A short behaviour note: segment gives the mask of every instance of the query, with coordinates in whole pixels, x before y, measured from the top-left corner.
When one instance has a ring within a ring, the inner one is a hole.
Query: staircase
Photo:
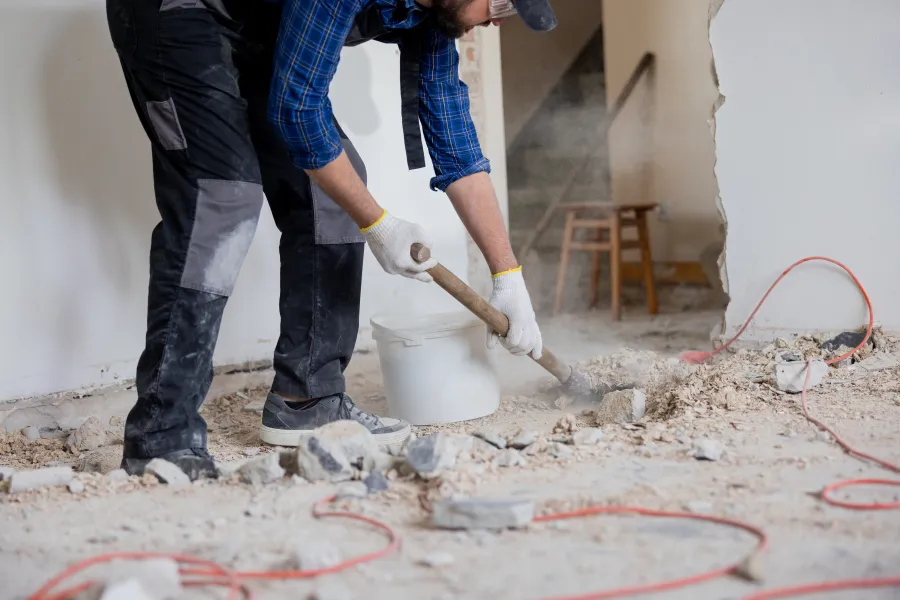
[[[580,169],[563,201],[603,200],[610,198],[609,169],[607,142],[601,131],[601,123],[606,113],[606,100],[602,27],[588,41],[581,52],[534,115],[508,147],[507,162],[510,226],[510,236],[516,251],[521,247],[550,204],[564,192],[575,168]],[[541,237],[528,257],[520,257],[526,264],[531,294],[537,309],[542,309],[553,288],[561,243],[563,222],[559,218]],[[587,278],[580,262],[590,260],[582,252],[573,255],[569,298],[586,299]],[[584,161],[589,155],[597,159],[585,167]]]

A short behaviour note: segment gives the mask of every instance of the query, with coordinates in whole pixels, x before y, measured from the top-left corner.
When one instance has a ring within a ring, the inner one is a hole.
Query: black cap
[[[528,27],[533,30],[543,32],[549,31],[555,28],[557,24],[557,20],[554,12],[550,4],[550,0],[514,0],[514,3],[520,16]]]

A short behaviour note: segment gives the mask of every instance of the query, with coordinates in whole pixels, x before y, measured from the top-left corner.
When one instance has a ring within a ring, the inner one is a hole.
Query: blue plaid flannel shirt
[[[283,0],[284,7],[278,47],[275,51],[275,64],[268,112],[269,120],[278,130],[289,148],[295,165],[304,169],[321,168],[336,159],[342,151],[340,137],[332,119],[332,107],[328,97],[329,86],[335,74],[343,44],[358,13],[374,4],[381,7],[380,13],[386,28],[397,30],[412,28],[428,16],[427,10],[411,0]],[[420,62],[419,89],[419,117],[436,175],[431,181],[432,189],[442,191],[462,177],[479,172],[490,172],[490,162],[483,156],[469,110],[468,88],[458,76],[459,56],[453,40],[434,28],[428,35]],[[395,18],[395,9],[399,4],[409,10],[401,11],[403,20]]]

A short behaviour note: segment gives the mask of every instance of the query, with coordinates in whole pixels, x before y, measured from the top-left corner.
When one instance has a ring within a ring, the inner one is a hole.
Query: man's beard
[[[474,0],[432,0],[431,10],[436,16],[438,29],[450,38],[455,39],[461,38],[471,27],[461,22],[461,12]]]

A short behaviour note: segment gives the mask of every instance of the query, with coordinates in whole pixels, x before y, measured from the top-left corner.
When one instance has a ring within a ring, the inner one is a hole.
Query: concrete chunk
[[[351,480],[357,471],[373,471],[381,451],[374,437],[366,427],[355,421],[343,420],[330,423],[314,430],[310,436],[301,441],[296,452],[298,474],[313,482],[320,481],[338,482]]]
[[[509,441],[508,446],[513,449],[522,450],[532,445],[538,440],[539,436],[537,432],[522,429],[516,434],[513,439]]]
[[[782,391],[790,393],[798,393],[802,392],[807,375],[807,362],[787,362],[775,364],[775,383],[777,388]],[[829,367],[823,360],[815,360],[808,363],[811,370],[808,387],[811,388],[820,384],[828,373]]]
[[[619,423],[627,423],[639,420],[645,415],[646,407],[646,394],[640,389],[628,389],[610,392],[604,395],[599,407],[595,410],[593,415],[597,426]]]
[[[91,416],[73,432],[69,435],[65,444],[65,449],[74,454],[97,449],[107,444],[109,435],[106,429],[97,417]]]
[[[423,479],[430,479],[438,476],[443,472],[452,468],[456,465],[458,457],[463,453],[471,451],[473,444],[473,437],[466,435],[460,435],[444,433],[436,433],[411,441],[408,446],[406,459],[410,467]]]
[[[187,486],[191,483],[190,478],[179,467],[172,463],[163,459],[156,458],[150,461],[145,467],[145,471],[154,475],[162,482],[173,488],[179,488]]]
[[[465,499],[461,500],[446,500],[437,502],[433,505],[432,524],[437,527],[447,529],[496,529],[519,528],[527,526],[534,519],[534,504],[532,500],[518,499]]]
[[[147,598],[158,600],[180,598],[183,592],[178,563],[174,560],[166,558],[153,558],[140,560],[113,560],[107,568],[106,591],[134,582],[144,590]],[[117,596],[115,600],[131,600],[136,597],[143,600],[143,596]]]
[[[900,367],[900,355],[889,353],[877,353],[859,362],[858,366],[870,372],[885,370],[893,368]]]
[[[251,460],[243,465],[237,470],[241,481],[248,484],[255,485],[262,485],[271,483],[279,480],[283,478],[285,474],[285,469],[281,466],[279,453],[275,452]]]
[[[4,481],[8,480],[15,471],[13,468],[6,466],[0,466],[0,481]]]
[[[572,443],[577,446],[586,445],[596,445],[603,441],[604,437],[602,430],[595,428],[586,428],[584,429],[580,429],[572,435]]]
[[[716,461],[722,458],[725,452],[724,444],[715,440],[704,439],[696,442],[693,451],[693,455],[697,460]]]
[[[73,479],[73,471],[71,467],[53,467],[41,469],[15,472],[10,476],[9,492],[14,493],[32,490],[51,486],[62,485],[66,485]]]
[[[25,426],[21,431],[22,435],[29,441],[33,441],[40,440],[41,436],[39,428],[33,425]]]
[[[158,600],[148,593],[140,581],[136,579],[129,579],[129,580],[113,583],[105,586],[98,600]]]
[[[119,468],[109,472],[107,475],[108,480],[113,483],[118,483],[128,481],[129,477],[128,473],[123,469]]]
[[[482,430],[472,434],[476,437],[486,442],[499,449],[505,449],[507,445],[507,440],[497,432],[492,430]]]
[[[514,467],[526,465],[528,461],[520,452],[512,449],[506,449],[499,453],[493,460],[493,464],[499,467]]]

